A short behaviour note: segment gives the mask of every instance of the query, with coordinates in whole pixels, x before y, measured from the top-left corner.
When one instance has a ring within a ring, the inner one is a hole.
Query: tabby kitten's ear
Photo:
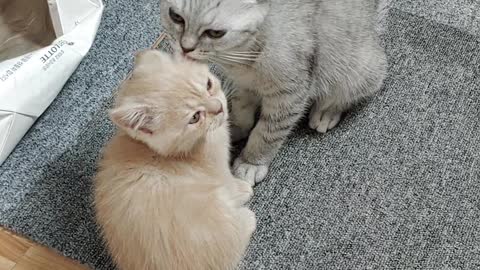
[[[127,131],[138,131],[149,135],[153,134],[153,130],[151,128],[153,118],[150,114],[149,108],[143,105],[138,105],[132,104],[130,105],[122,105],[109,111],[109,115],[111,120],[119,127]]]

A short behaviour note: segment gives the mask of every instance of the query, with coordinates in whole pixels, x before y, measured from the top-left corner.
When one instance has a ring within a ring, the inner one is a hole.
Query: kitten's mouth
[[[228,114],[228,110],[227,106],[222,103],[222,112],[219,116],[222,118],[218,121],[220,122],[220,126],[222,126],[226,123],[228,122],[228,118],[229,118]]]
[[[190,61],[196,61],[198,60],[194,58],[187,54],[183,53],[182,52],[182,56],[186,59]]]
[[[228,122],[228,118],[225,113],[221,113],[223,114],[219,115],[215,122],[216,122],[215,125],[214,129],[216,129],[222,127]]]
[[[189,61],[196,62],[202,62],[200,63],[208,62],[208,57],[204,56],[201,52],[199,53],[195,52],[189,53],[182,52],[181,55],[183,58]]]
[[[218,111],[214,118],[213,124],[211,128],[216,129],[225,125],[228,121],[228,113],[225,111],[226,109],[222,102],[222,104],[221,109]]]

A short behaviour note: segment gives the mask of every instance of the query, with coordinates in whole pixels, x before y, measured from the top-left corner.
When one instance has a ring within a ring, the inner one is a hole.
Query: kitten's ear
[[[268,0],[242,0],[244,5],[245,4],[251,7],[255,7],[252,9],[247,9],[249,15],[248,20],[249,20],[253,23],[259,24],[263,22],[268,13],[270,9],[270,1]]]
[[[151,71],[164,65],[169,65],[172,61],[172,56],[164,52],[157,50],[150,49],[148,50],[144,50],[136,53],[135,58],[134,65],[134,69],[133,73],[136,74],[141,73],[147,71]]]
[[[126,130],[139,131],[146,134],[154,134],[150,126],[153,118],[150,114],[149,110],[146,106],[136,105],[132,105],[128,106],[124,105],[113,109],[109,111],[110,118],[115,124],[121,128]]]

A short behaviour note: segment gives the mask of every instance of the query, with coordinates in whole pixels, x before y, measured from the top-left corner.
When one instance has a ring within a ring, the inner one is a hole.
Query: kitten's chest
[[[236,86],[242,89],[246,89],[253,90],[254,86],[258,84],[259,82],[259,76],[258,78],[259,73],[255,69],[249,68],[242,66],[238,66],[240,67],[232,67],[227,70],[227,73],[229,77],[230,78],[235,82]]]

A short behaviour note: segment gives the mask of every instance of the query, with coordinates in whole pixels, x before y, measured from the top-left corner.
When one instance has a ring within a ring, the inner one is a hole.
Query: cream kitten
[[[173,58],[167,54],[152,50],[140,53],[137,57],[132,78],[124,83],[118,95],[114,109],[110,113],[111,119],[120,129],[104,150],[95,184],[95,204],[98,222],[102,229],[109,249],[117,265],[123,270],[215,270],[234,269],[244,253],[256,225],[255,214],[244,205],[252,196],[252,189],[248,184],[233,177],[229,169],[229,139],[227,119],[227,104],[219,81],[209,71],[207,66]]]

